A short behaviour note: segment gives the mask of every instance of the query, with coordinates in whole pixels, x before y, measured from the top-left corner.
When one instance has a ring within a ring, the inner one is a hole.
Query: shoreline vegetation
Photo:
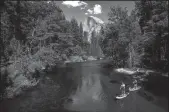
[[[7,97],[12,97],[18,94],[22,91],[22,86],[29,87],[36,85],[40,76],[41,71],[45,70],[45,67],[52,67],[61,62],[68,60],[68,57],[79,55],[80,56],[86,54],[89,43],[83,40],[83,30],[82,23],[79,24],[75,18],[72,18],[70,21],[66,20],[65,16],[62,10],[53,2],[48,3],[45,1],[38,2],[32,1],[5,1],[2,8],[1,15],[1,32],[0,43],[1,61],[0,59],[1,67],[1,78],[2,80],[0,86],[0,94],[1,100],[5,93]],[[7,90],[6,94],[3,90]]]
[[[16,62],[5,67],[2,67],[1,69],[1,73],[2,77],[6,78],[4,83],[4,87],[5,85],[7,86],[3,92],[4,92],[2,96],[1,95],[1,99],[3,95],[4,98],[12,98],[21,94],[23,90],[33,87],[37,85],[42,75],[39,75],[45,73],[45,72],[49,72],[52,68],[57,66],[57,64],[62,65],[67,64],[65,63],[82,62],[96,60],[98,60],[92,56],[70,56],[70,57],[68,60],[64,61],[63,60],[59,62],[48,64],[41,61],[35,62],[37,61],[31,60],[29,60],[29,65],[25,65],[27,67],[23,68],[22,66],[25,66],[22,64],[28,64],[28,62],[24,63],[19,63]],[[24,59],[25,61],[25,58]]]

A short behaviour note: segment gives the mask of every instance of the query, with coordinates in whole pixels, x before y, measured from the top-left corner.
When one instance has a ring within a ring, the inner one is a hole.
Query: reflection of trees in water
[[[99,81],[100,83],[100,79],[98,78],[100,78],[98,74],[85,74],[87,75],[83,76],[81,80],[82,80],[82,84],[78,86],[80,87],[77,87],[81,90],[79,91],[84,91],[88,92],[93,89],[98,88],[100,86]]]
[[[102,91],[101,85],[100,82],[100,76],[97,74],[87,74],[83,76],[82,75],[81,84],[82,85],[78,85],[78,88],[75,94],[71,96],[74,98],[72,99],[77,99],[81,102],[82,102],[88,99],[93,100],[98,100],[100,99],[100,95]]]
[[[102,92],[102,87],[100,83],[100,75],[98,74],[94,74],[91,73],[83,75],[82,74],[81,85],[78,85],[78,87],[75,93],[71,95],[71,97],[73,101],[68,107],[68,109],[73,110],[85,111],[89,111],[104,110],[105,108],[105,103],[102,99],[103,91]]]
[[[56,70],[56,72],[52,78],[55,78],[52,80],[56,80],[54,81],[62,88],[60,88],[62,92],[63,95],[69,96],[72,92],[73,90],[74,92],[77,88],[78,84],[77,85],[78,81],[78,77],[76,73],[71,73],[75,71],[74,70],[72,67],[66,67],[64,68],[58,68],[54,69]]]

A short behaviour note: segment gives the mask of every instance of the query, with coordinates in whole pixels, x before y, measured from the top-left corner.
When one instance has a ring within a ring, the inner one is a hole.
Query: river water
[[[167,112],[168,106],[168,100],[167,102],[168,96],[165,94],[168,94],[168,91],[164,91],[169,88],[164,89],[160,89],[166,84],[165,81],[168,81],[168,78],[158,78],[158,82],[160,80],[165,84],[158,86],[159,90],[158,91],[157,86],[152,82],[154,81],[149,82],[149,80],[155,80],[155,78],[151,78],[147,79],[147,82],[138,82],[142,88],[138,91],[130,92],[129,96],[121,100],[115,100],[115,96],[120,93],[120,82],[123,80],[127,87],[132,86],[132,76],[130,75],[115,72],[113,68],[106,66],[110,61],[105,60],[100,61],[95,61],[79,63],[71,63],[55,68],[52,72],[48,73],[47,72],[38,85],[30,90],[28,90],[22,95],[12,99],[6,100],[0,103],[0,108],[1,112]],[[144,91],[148,91],[151,96],[145,95]],[[159,91],[164,92],[158,95]],[[155,90],[150,88],[156,88]]]

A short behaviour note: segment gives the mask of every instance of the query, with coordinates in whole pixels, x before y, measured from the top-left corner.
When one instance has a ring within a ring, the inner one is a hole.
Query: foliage
[[[136,66],[145,67],[150,67],[158,69],[164,69],[168,61],[167,57],[169,57],[169,53],[167,52],[169,47],[169,41],[167,37],[168,35],[168,2],[166,1],[150,1],[143,0],[135,2],[135,6],[136,6],[134,10],[133,9],[131,13],[129,16],[126,9],[119,6],[110,8],[110,12],[108,14],[109,19],[109,23],[101,30],[101,36],[100,43],[104,53],[108,56],[112,56],[114,60],[117,60],[114,62],[118,67],[118,62],[122,61],[121,65],[126,65],[130,67]],[[158,66],[153,66],[155,65],[160,65]],[[161,68],[159,67],[162,66]]]
[[[74,18],[72,18],[70,22],[71,24],[71,33],[74,37],[76,40],[77,41],[73,44],[78,44],[79,46],[82,42],[82,36],[81,38],[82,34],[81,35],[82,31],[82,25],[79,26],[77,20]],[[81,27],[81,28],[80,29],[80,27]]]
[[[168,48],[169,41],[167,37],[168,37],[168,1],[140,1],[136,2],[137,15],[140,17],[140,21],[139,21],[141,29],[142,29],[142,33],[144,37],[144,41],[145,43],[144,47],[145,51],[145,54],[149,54],[144,56],[149,62],[147,65],[148,66],[152,66],[157,69],[164,69],[164,68],[168,62],[167,56],[168,58],[169,56],[169,55],[167,51],[169,50]],[[160,65],[158,66],[153,66],[155,65]],[[164,67],[159,67],[162,66]]]
[[[79,25],[80,29],[79,27],[80,34],[80,37],[83,38],[83,26],[81,21],[80,23],[80,27]]]
[[[138,38],[142,36],[141,35],[139,25],[137,20],[136,15],[134,10],[132,11],[130,16],[129,17],[127,10],[124,8],[122,8],[119,6],[115,7],[111,7],[110,9],[110,12],[108,13],[109,19],[110,22],[106,25],[104,29],[102,27],[101,33],[102,37],[103,37],[100,43],[104,53],[105,54],[108,56],[112,56],[115,61],[114,62],[115,65],[118,66],[125,66],[125,65],[130,67],[135,66],[140,64],[140,58],[142,58],[138,54],[140,47],[141,46],[137,46],[140,41]]]
[[[64,15],[61,9],[57,6],[56,6],[54,1],[49,3],[45,1],[38,1],[40,2],[32,1],[5,1],[1,13],[1,34],[0,41],[1,53],[3,57],[3,63],[9,63],[13,69],[11,69],[10,75],[14,73],[16,69],[20,71],[19,72],[24,74],[28,77],[32,77],[30,72],[36,70],[34,69],[42,68],[47,65],[55,65],[59,61],[65,60],[68,56],[73,55],[80,55],[83,50],[81,46],[83,43],[81,36],[83,34],[82,30],[82,23],[79,28],[79,26],[76,19],[72,19],[71,21],[66,20]],[[31,64],[36,63],[33,65]],[[31,68],[31,70],[28,69]]]

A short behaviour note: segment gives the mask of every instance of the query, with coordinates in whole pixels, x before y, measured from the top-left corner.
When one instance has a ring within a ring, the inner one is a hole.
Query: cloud
[[[86,2],[80,1],[63,1],[62,4],[68,6],[69,8],[72,7],[81,7],[85,8],[88,4]]]
[[[87,12],[90,14],[101,14],[102,13],[102,9],[101,5],[97,4],[95,4],[95,5],[92,9],[88,9]]]
[[[85,15],[88,15],[90,13],[85,13]]]
[[[102,9],[101,5],[97,4],[96,4],[93,9],[94,14],[101,14],[102,13]]]
[[[87,11],[89,14],[93,14],[93,10],[92,9],[88,9]]]
[[[47,3],[50,3],[52,1],[47,1]]]

